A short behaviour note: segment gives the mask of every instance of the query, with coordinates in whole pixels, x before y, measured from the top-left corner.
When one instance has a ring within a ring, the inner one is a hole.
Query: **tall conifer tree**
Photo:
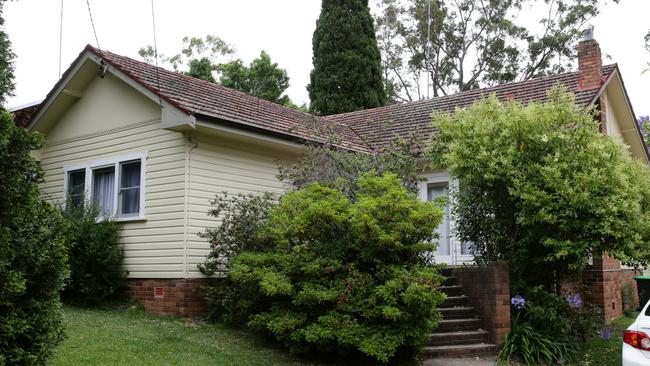
[[[311,111],[317,114],[326,115],[355,111],[384,105],[386,100],[381,71],[381,61],[376,39],[373,21],[368,5],[368,0],[323,0],[321,11],[313,37],[313,62],[314,68],[311,73],[311,81],[308,89],[311,101]]]

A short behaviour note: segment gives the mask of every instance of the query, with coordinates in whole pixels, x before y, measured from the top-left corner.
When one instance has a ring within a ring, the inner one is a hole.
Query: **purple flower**
[[[521,296],[518,295],[511,298],[511,304],[515,309],[520,310],[524,308],[525,304],[525,298]]]
[[[612,331],[606,327],[599,332],[600,339],[601,338],[604,340],[608,340],[610,339],[612,335]]]
[[[580,308],[582,306],[582,302],[581,298],[579,294],[575,294],[571,295],[566,296],[566,300],[569,305],[570,306],[576,309]]]

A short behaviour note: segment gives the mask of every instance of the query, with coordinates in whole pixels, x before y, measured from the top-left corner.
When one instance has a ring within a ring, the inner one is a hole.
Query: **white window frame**
[[[74,171],[85,170],[84,194],[87,201],[92,201],[93,197],[93,171],[100,168],[114,167],[115,174],[113,192],[113,209],[110,217],[116,221],[120,222],[129,221],[139,221],[146,220],[145,211],[146,179],[146,163],[148,152],[145,151],[123,155],[81,164],[64,166],[64,192],[66,199],[64,202],[64,208],[67,203],[69,173]],[[141,168],[140,175],[140,200],[139,207],[140,209],[138,214],[122,215],[118,215],[118,196],[121,174],[121,163],[126,163],[135,160],[140,160]]]
[[[441,256],[441,258],[436,258],[436,262],[441,263],[446,263],[452,265],[456,265],[466,263],[472,263],[474,260],[473,255],[461,254],[461,242],[456,238],[455,231],[456,231],[455,222],[451,214],[454,203],[451,195],[448,202],[450,215],[449,220],[449,235],[450,255]],[[458,179],[450,177],[449,173],[446,171],[440,171],[422,175],[422,179],[418,184],[418,198],[423,201],[428,201],[428,187],[430,184],[447,183],[448,187],[450,193],[457,190],[459,184]]]

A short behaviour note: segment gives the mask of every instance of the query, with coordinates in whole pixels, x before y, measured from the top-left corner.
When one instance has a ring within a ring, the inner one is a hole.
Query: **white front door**
[[[450,225],[449,204],[446,204],[444,208],[442,221],[437,229],[438,239],[438,246],[434,254],[435,261],[439,263],[444,263],[453,264],[453,253],[451,245],[450,234],[451,229]],[[438,198],[444,197],[445,199],[448,197],[449,189],[449,182],[432,182],[427,185],[427,200],[432,201]]]
[[[471,253],[469,243],[462,243],[455,238],[454,231],[455,227],[451,214],[451,208],[453,203],[449,197],[450,186],[452,189],[457,187],[457,181],[450,178],[447,172],[438,172],[427,174],[424,181],[419,184],[419,195],[421,200],[432,201],[440,197],[444,197],[448,199],[444,209],[442,223],[437,227],[438,239],[438,246],[433,255],[435,263],[443,263],[452,265],[473,262],[473,257]]]

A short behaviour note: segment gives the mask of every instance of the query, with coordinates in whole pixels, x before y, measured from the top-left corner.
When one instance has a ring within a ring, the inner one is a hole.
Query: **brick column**
[[[457,278],[458,284],[462,286],[468,298],[470,304],[474,307],[485,323],[485,328],[490,334],[490,341],[500,346],[502,345],[506,334],[511,331],[510,306],[509,267],[506,261],[491,262],[485,266],[465,266],[452,268],[452,275]]]
[[[593,264],[586,269],[583,273],[584,282],[588,287],[590,291],[586,299],[588,302],[601,308],[603,312],[604,321],[608,322],[623,315],[622,295],[621,270],[620,261],[604,253],[603,255],[593,258]]]

